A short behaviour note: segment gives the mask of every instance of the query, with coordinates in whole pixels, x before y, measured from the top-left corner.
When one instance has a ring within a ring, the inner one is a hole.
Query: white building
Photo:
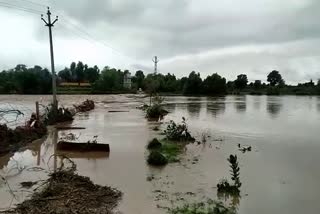
[[[123,87],[127,89],[131,89],[131,73],[129,72],[125,72],[124,74]]]

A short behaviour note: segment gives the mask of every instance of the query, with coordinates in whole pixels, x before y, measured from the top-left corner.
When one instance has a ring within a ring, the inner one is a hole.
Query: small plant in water
[[[232,207],[227,207],[221,202],[217,202],[210,200],[209,200],[205,203],[203,202],[199,203],[187,204],[181,207],[173,208],[175,209],[170,209],[169,212],[171,214],[236,214],[236,210]]]
[[[237,157],[236,155],[230,155],[229,159],[228,157],[229,164],[230,162],[231,174],[231,179],[233,180],[233,184],[229,184],[228,180],[224,179],[222,180],[217,184],[218,192],[223,193],[228,193],[237,195],[240,194],[240,189],[239,189],[241,186],[240,177],[240,170],[238,162]]]
[[[176,141],[194,141],[195,139],[196,138],[192,137],[188,129],[187,122],[186,124],[186,120],[183,116],[182,119],[182,123],[180,124],[176,124],[172,119],[169,123],[169,124],[164,132],[166,134],[166,138],[169,140]]]
[[[152,98],[152,104],[146,108],[146,117],[150,119],[156,119],[164,117],[168,112],[164,109],[162,104],[164,100],[164,98],[160,96],[157,95]]]

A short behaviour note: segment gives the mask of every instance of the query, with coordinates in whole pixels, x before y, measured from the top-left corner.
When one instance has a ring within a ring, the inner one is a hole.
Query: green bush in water
[[[191,135],[189,131],[184,117],[182,117],[182,122],[181,124],[177,124],[173,121],[171,120],[165,131],[166,137],[168,140],[177,141],[193,141],[195,140]]]
[[[211,200],[207,200],[209,201],[205,203],[199,203],[187,204],[181,207],[178,207],[174,209],[170,209],[168,213],[173,214],[236,214],[236,211],[234,207],[227,207],[221,202],[216,202]]]
[[[150,102],[150,106],[146,109],[146,117],[150,119],[156,119],[164,117],[167,113],[168,115],[168,111],[167,111],[163,108],[162,104],[164,100],[164,98],[160,96],[157,95],[152,98],[152,105]]]
[[[157,151],[151,151],[151,153],[149,155],[147,160],[148,164],[156,166],[163,166],[167,164],[168,162],[168,160],[161,152]]]
[[[159,141],[158,139],[154,138],[154,139],[150,141],[147,147],[147,149],[152,150],[156,149],[160,149],[162,146],[162,145]]]

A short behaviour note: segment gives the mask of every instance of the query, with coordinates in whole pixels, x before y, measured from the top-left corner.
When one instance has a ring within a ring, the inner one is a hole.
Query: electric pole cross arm
[[[52,82],[53,103],[53,106],[54,110],[57,110],[58,105],[57,100],[56,93],[57,95],[56,84],[56,78],[54,60],[53,44],[52,37],[52,28],[54,25],[58,20],[58,16],[56,16],[56,18],[52,23],[51,18],[51,14],[50,9],[48,6],[47,16],[48,20],[45,20],[43,17],[43,13],[41,16],[42,21],[46,24],[44,25],[47,26],[49,30],[50,51],[51,61]]]

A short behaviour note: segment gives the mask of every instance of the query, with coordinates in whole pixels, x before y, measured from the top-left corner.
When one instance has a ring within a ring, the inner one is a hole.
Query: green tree
[[[98,67],[96,65],[93,67],[89,67],[88,69],[88,66],[86,70],[85,68],[84,75],[84,79],[91,83],[93,83],[99,79],[99,75],[100,71]]]
[[[98,80],[93,84],[93,88],[95,91],[102,92],[109,92],[118,91],[123,89],[123,73],[121,70],[113,69],[115,68],[110,69],[110,68],[106,66],[102,71],[100,76]]]
[[[84,79],[84,71],[85,67],[83,63],[80,61],[79,61],[76,66],[75,71],[76,75],[76,79],[80,86],[81,81],[85,80]]]
[[[241,90],[245,88],[247,86],[248,80],[247,75],[243,74],[239,74],[241,75],[238,75],[236,80],[234,82],[236,88]]]
[[[281,73],[280,75],[279,71],[273,70],[272,72],[268,74],[267,79],[267,80],[270,84],[271,86],[282,85],[280,84],[284,85],[284,80],[282,78]]]
[[[70,79],[73,79],[71,80],[75,82],[77,80],[76,69],[76,63],[74,62],[72,62],[70,66],[71,77],[73,77]]]
[[[202,78],[201,80],[200,73],[196,73],[195,71],[192,71],[189,75],[188,79],[185,84],[184,86],[183,93],[186,94],[199,94],[201,90]]]
[[[58,76],[64,81],[66,82],[70,82],[72,81],[72,77],[71,72],[69,68],[65,67],[64,69],[58,72]]]
[[[145,77],[144,73],[142,72],[144,71],[138,70],[138,72],[137,70],[133,79],[133,82],[136,84],[137,88],[137,89],[142,88],[143,88],[143,84]]]
[[[209,76],[204,80],[202,86],[203,84],[203,91],[204,93],[209,95],[224,94],[226,93],[226,79],[221,77],[221,76],[216,73],[215,73],[210,76]]]
[[[255,80],[254,84],[253,82],[253,87],[256,89],[260,89],[262,85],[262,84],[261,80]]]

